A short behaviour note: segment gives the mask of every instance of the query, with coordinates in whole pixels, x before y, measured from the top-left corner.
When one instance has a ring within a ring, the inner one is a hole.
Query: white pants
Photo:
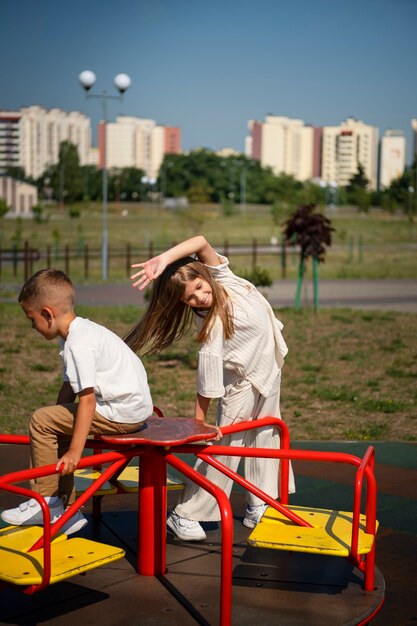
[[[217,412],[217,423],[220,427],[267,416],[275,416],[280,419],[279,403],[280,395],[280,374],[270,396],[266,399],[246,380],[235,380],[226,385],[226,395],[219,400]],[[178,515],[191,520],[206,521],[219,521],[221,517],[216,499],[190,480],[181,495],[175,510]],[[246,479],[275,499],[278,497],[279,459],[271,459],[246,457],[244,461],[244,474]],[[277,429],[272,426],[223,436],[218,445],[268,448],[279,449],[280,439]],[[234,481],[199,459],[194,468],[225,492],[229,498]],[[240,460],[238,456],[217,456],[218,460],[234,471],[237,471]],[[246,490],[247,505],[260,505],[265,502]],[[293,493],[295,489],[293,472],[290,465],[289,492]]]

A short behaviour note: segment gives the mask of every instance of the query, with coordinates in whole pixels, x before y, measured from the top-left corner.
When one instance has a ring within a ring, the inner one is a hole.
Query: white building
[[[91,141],[91,126],[89,118],[77,111],[67,112],[60,109],[47,110],[39,106],[32,106],[15,111],[0,111],[0,173],[5,171],[7,167],[13,166],[22,167],[26,175],[36,179],[40,177],[48,167],[58,162],[59,148],[61,142],[66,140],[77,146],[81,165],[88,164]]]
[[[154,120],[127,116],[118,116],[115,122],[106,124],[106,168],[118,167],[116,168],[132,167],[144,170],[150,180],[156,179],[165,154],[170,153],[179,153],[181,149],[180,142],[180,129],[175,127],[158,126]],[[99,130],[99,164],[102,166],[104,124],[101,124]]]
[[[406,139],[402,132],[394,130],[388,129],[381,139],[380,146],[380,161],[379,184],[379,188],[382,189],[389,187],[392,182],[403,174],[405,168],[406,152]]]
[[[411,124],[413,135],[413,149],[412,160],[417,157],[417,118],[413,119],[412,118]]]
[[[245,147],[245,154],[251,158],[259,160],[262,166],[270,166],[276,175],[285,174],[291,175],[302,181],[312,178],[315,173],[314,154],[315,130],[312,126],[306,125],[301,119],[293,119],[283,116],[267,115],[264,122],[249,120],[248,126],[251,133],[250,137],[246,138]]]
[[[328,183],[334,183],[338,186],[346,186],[353,175],[357,173],[359,164],[363,166],[365,175],[369,181],[369,189],[377,189],[378,143],[378,129],[352,118],[348,118],[339,126],[331,126],[323,127],[322,142],[322,179]]]
[[[12,215],[17,217],[30,216],[32,207],[38,203],[38,192],[36,186],[12,178],[7,176],[0,176],[0,198],[4,199],[9,208]]]

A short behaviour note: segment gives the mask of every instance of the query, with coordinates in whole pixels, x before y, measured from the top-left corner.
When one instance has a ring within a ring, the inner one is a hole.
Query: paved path
[[[321,280],[319,287],[319,307],[343,307],[361,309],[387,310],[417,313],[417,279],[392,279],[388,280]],[[121,305],[132,304],[140,306],[144,303],[143,293],[135,290],[127,283],[110,285],[83,285],[77,286],[77,303],[87,305]],[[290,307],[294,305],[296,285],[295,281],[285,280],[275,281],[271,287],[259,289],[266,295],[273,306],[282,307]],[[313,305],[313,289],[310,281],[306,281],[303,287],[302,296],[302,305]]]

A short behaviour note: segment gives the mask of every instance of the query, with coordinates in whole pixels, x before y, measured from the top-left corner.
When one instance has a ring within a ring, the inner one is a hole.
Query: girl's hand
[[[215,425],[209,424],[206,422],[204,422],[204,425],[216,431],[216,436],[214,437],[210,437],[205,441],[211,441],[211,442],[215,441],[219,441],[222,437],[223,435],[219,426]]]
[[[167,266],[168,264],[163,255],[159,255],[143,263],[139,263],[131,265],[132,269],[138,267],[143,268],[129,277],[133,280],[132,287],[142,290],[146,288],[150,283],[153,280],[160,276]]]

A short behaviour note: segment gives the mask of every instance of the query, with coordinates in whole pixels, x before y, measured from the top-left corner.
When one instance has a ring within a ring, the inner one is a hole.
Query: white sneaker
[[[181,517],[173,511],[167,519],[167,525],[174,534],[180,539],[187,541],[201,541],[206,539],[206,534],[198,521],[191,520]]]
[[[82,528],[88,524],[88,521],[81,512],[78,510],[63,526],[60,530],[58,534],[63,534],[70,535],[74,533],[79,532]]]
[[[43,525],[43,517],[41,507],[37,500],[32,498],[13,509],[4,510],[1,514],[1,519],[8,524],[17,526],[24,525]],[[64,511],[64,506],[62,500],[56,496],[47,497],[44,498],[50,508],[51,523],[55,521]]]
[[[245,517],[242,522],[245,527],[253,529],[258,524],[267,508],[267,504],[262,504],[264,505],[254,506],[250,505],[246,508]]]

